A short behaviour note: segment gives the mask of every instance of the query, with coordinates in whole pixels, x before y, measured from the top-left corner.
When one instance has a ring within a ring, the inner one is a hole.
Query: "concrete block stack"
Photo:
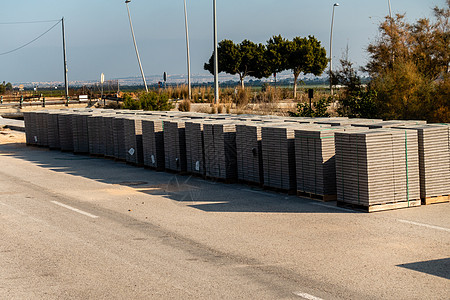
[[[59,116],[59,112],[57,111],[49,111],[48,118],[48,144],[50,149],[60,149],[59,124],[58,121]],[[27,140],[28,142],[28,138],[27,136]]]
[[[142,133],[144,162],[144,166],[145,166],[161,171],[165,169],[164,139],[163,123],[164,119],[154,117],[152,118],[144,118],[142,121]]]
[[[72,116],[73,112],[66,111],[61,113],[58,117],[58,125],[60,141],[60,145],[61,151],[72,151],[74,150],[73,145],[73,133]]]
[[[142,118],[137,116],[130,116],[124,118],[124,134],[125,140],[126,162],[136,165],[143,165],[143,153],[142,130]]]
[[[204,120],[193,120],[185,123],[185,132],[186,148],[187,168],[187,172],[198,175],[203,176],[205,175],[205,168],[204,157],[205,155],[203,150],[204,146],[203,126]]]
[[[237,166],[236,143],[236,127],[235,123],[223,120],[218,120],[204,124],[205,168],[206,176],[215,179],[217,179],[233,181],[237,179]]]
[[[295,154],[296,166],[297,192],[301,195],[315,197],[325,201],[336,200],[336,180],[335,157],[335,148],[334,133],[343,130],[338,127],[325,128],[313,127],[308,126],[295,130]]]
[[[416,206],[420,205],[419,183],[418,179],[419,169],[414,157],[418,156],[418,148],[414,145],[417,140],[417,136],[414,131],[382,130],[370,130],[339,132],[335,133],[337,201],[339,205],[352,205],[352,207],[363,208],[369,212],[390,208],[400,208]]]
[[[90,113],[82,112],[84,113],[74,114],[72,115],[73,137],[74,153],[81,153],[85,154],[89,153],[89,139],[88,122],[88,118],[90,115]]]
[[[264,183],[262,148],[262,142],[261,127],[263,123],[257,123],[247,122],[245,123],[236,125],[236,140],[237,158],[238,180],[248,183],[260,185]]]
[[[295,125],[284,124],[282,125],[264,125],[261,132],[262,136],[263,171],[264,177],[264,186],[268,188],[290,192],[296,192],[295,155],[294,145],[295,135]]]
[[[114,131],[113,132],[114,155],[114,158],[118,160],[125,161],[126,159],[126,154],[125,137],[125,133],[124,129],[125,125],[125,116],[121,114],[119,114],[114,117],[113,124]]]
[[[48,111],[38,111],[37,113],[36,111],[37,130],[37,134],[38,138],[37,145],[43,147],[48,147]]]
[[[450,172],[449,131],[448,126],[432,125],[416,125],[412,126],[403,126],[397,128],[415,129],[418,133],[419,159],[420,165],[420,195],[424,204],[429,204],[449,201],[450,189]]]
[[[165,166],[166,170],[178,172],[187,172],[186,152],[185,131],[185,123],[186,119],[174,119],[168,120],[163,122],[164,128],[164,144],[165,162]]]

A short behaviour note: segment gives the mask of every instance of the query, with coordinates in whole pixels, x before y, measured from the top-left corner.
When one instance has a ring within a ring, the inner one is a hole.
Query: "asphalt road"
[[[138,168],[114,161],[26,146],[13,141],[23,141],[23,134],[17,133],[15,138],[5,133],[0,142],[0,299],[313,299],[450,299],[450,203],[368,214],[334,207],[334,203],[322,203],[244,186],[219,183]]]

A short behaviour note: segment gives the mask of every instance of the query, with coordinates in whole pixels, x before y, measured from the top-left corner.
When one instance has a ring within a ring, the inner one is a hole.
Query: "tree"
[[[348,44],[343,54],[343,56],[340,60],[340,65],[337,70],[332,72],[332,78],[334,78],[335,84],[341,85],[345,87],[345,96],[349,95],[353,93],[361,91],[362,88],[361,83],[361,79],[357,72],[354,68],[352,63],[349,58],[349,50]]]
[[[339,115],[354,118],[374,118],[378,117],[377,96],[377,92],[369,87],[368,89],[364,88],[361,83],[361,79],[356,70],[354,69],[353,64],[349,59],[348,45],[340,61],[340,66],[332,74],[336,84],[344,86],[344,92],[339,95],[338,101],[339,105],[337,111]]]
[[[4,80],[3,83],[0,84],[0,94],[6,94],[4,93],[9,92],[13,90],[12,85],[9,81],[7,84]]]
[[[288,45],[287,69],[292,70],[294,77],[294,98],[296,98],[297,86],[297,81],[300,74],[312,74],[317,76],[322,74],[326,67],[328,62],[326,56],[326,50],[322,47],[320,42],[314,36],[310,36],[307,38],[295,37]]]
[[[368,46],[367,50],[370,56],[369,62],[365,69],[373,79],[371,85],[376,90],[378,105],[384,118],[423,119],[434,122],[449,122],[449,102],[448,97],[444,96],[450,83],[449,69],[450,63],[450,0],[446,0],[446,8],[434,7],[434,20],[421,19],[412,24],[406,23],[404,15],[398,15],[394,18],[387,17],[385,21],[380,24],[380,37]]]
[[[275,80],[276,85],[276,74],[282,72],[288,68],[287,64],[288,52],[288,41],[280,35],[274,36],[267,41],[266,50],[266,60],[268,68],[268,73],[274,74]]]
[[[233,75],[239,74],[241,88],[244,88],[244,81],[245,77],[250,76],[261,78],[271,76],[267,69],[265,59],[265,46],[261,44],[256,44],[248,40],[243,41],[237,45],[231,40],[222,40],[218,46],[218,72],[224,72]],[[204,69],[208,71],[212,74],[214,73],[214,52],[208,62],[204,64]]]

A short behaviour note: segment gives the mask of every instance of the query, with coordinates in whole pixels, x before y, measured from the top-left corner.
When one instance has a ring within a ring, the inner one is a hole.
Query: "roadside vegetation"
[[[222,82],[220,86],[220,105],[214,107],[214,91],[211,84],[193,85],[191,99],[188,99],[188,87],[184,85],[168,85],[162,88],[154,85],[149,93],[144,93],[136,87],[122,87],[119,96],[124,99],[121,105],[113,106],[133,109],[156,110],[167,110],[175,107],[186,112],[193,108],[192,104],[209,104],[208,108],[203,110],[211,113],[231,111],[241,113],[253,112],[289,114],[293,116],[341,116],[369,118],[426,120],[430,122],[450,123],[450,0],[446,0],[444,7],[434,7],[433,12],[434,16],[430,19],[423,18],[412,23],[406,22],[406,16],[398,14],[394,18],[387,17],[380,23],[378,36],[367,46],[368,62],[363,68],[355,69],[347,49],[343,54],[336,69],[330,75],[330,79],[335,87],[335,93],[332,98],[326,82],[322,81],[320,86],[314,86],[314,97],[310,106],[307,91],[311,87],[298,80],[301,75],[322,76],[328,63],[326,51],[314,36],[298,37],[288,40],[280,35],[272,36],[265,44],[257,43],[247,40],[237,43],[227,39],[221,41],[218,46],[219,71],[238,76],[240,82]],[[98,99],[100,95],[100,86],[92,86],[69,90],[69,95],[73,100],[79,94],[88,95],[90,99]],[[64,91],[59,88],[38,91],[34,93],[44,97],[63,96]],[[13,89],[11,84],[3,82],[0,86],[0,94],[18,95]],[[292,77],[291,81],[277,83],[277,73],[291,71]],[[213,73],[213,54],[204,65],[204,69]],[[273,76],[274,82],[265,82],[260,80]],[[110,92],[105,94],[116,97],[116,92]],[[118,84],[109,89],[114,91]]]

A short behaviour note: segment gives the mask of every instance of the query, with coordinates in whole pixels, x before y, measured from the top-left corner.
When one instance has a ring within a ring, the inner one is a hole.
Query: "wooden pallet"
[[[309,193],[310,192],[297,191],[297,196],[302,197],[304,197],[316,200],[323,201],[321,202],[336,201],[337,199],[337,195],[324,195]]]
[[[421,205],[421,200],[411,200],[408,202],[409,201],[397,202],[389,203],[367,206],[337,201],[337,206],[340,207],[356,210],[366,212],[377,212],[381,211],[398,209],[412,207],[416,207]]]
[[[439,203],[443,203],[450,202],[450,195],[443,195],[439,196],[434,196],[430,197],[422,198],[422,205],[427,205]]]

